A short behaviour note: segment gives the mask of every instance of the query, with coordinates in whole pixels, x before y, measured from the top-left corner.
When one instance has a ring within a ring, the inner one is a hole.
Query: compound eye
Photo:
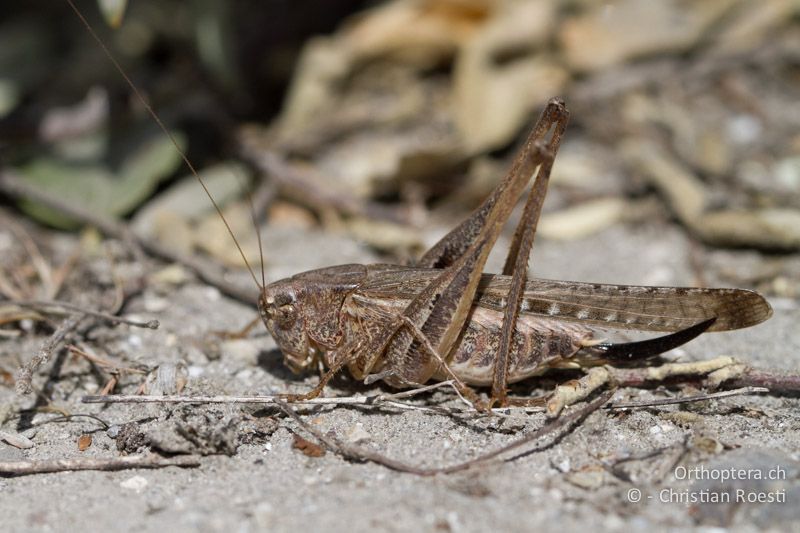
[[[277,307],[275,310],[274,314],[276,322],[282,327],[285,328],[291,325],[295,321],[296,317],[296,310],[293,304],[285,304]]]

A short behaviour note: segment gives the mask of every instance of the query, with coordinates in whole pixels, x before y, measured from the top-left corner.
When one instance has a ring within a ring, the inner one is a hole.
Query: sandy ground
[[[527,447],[532,452],[455,474],[424,478],[396,472],[375,464],[350,462],[330,452],[321,457],[306,456],[293,446],[295,432],[308,437],[294,422],[278,416],[274,409],[255,407],[198,407],[79,404],[80,397],[101,387],[84,362],[67,358],[52,389],[52,404],[73,413],[92,413],[113,426],[108,432],[92,419],[74,418],[65,423],[39,424],[57,415],[41,412],[25,422],[12,416],[1,429],[22,431],[36,446],[25,451],[0,443],[0,461],[81,457],[118,457],[119,425],[135,421],[140,431],[162,445],[196,450],[175,429],[207,427],[209,434],[195,440],[234,454],[203,456],[199,468],[65,473],[0,478],[0,519],[3,531],[259,531],[369,531],[527,531],[543,528],[643,531],[732,525],[744,531],[787,530],[800,525],[800,420],[798,399],[768,395],[731,398],[694,404],[622,412],[598,411],[558,441],[547,440]],[[118,327],[105,330],[114,357],[153,365],[184,361],[190,380],[184,393],[263,394],[308,388],[317,378],[297,378],[284,369],[274,343],[261,331],[247,341],[209,342],[209,331],[240,327],[254,316],[254,310],[220,296],[217,290],[191,281],[164,295],[148,289],[129,303],[126,313],[162,321],[158,331]],[[544,424],[543,414],[514,411],[510,417],[451,416],[386,408],[327,407],[301,410],[306,420],[324,432],[415,465],[435,466],[460,462],[519,438]],[[662,284],[693,284],[689,259],[690,245],[680,228],[655,223],[613,227],[587,239],[566,243],[536,242],[531,269],[537,276],[603,282]],[[670,355],[697,361],[728,353],[756,366],[798,370],[800,301],[774,298],[775,317],[750,330],[704,336]],[[270,278],[318,266],[373,259],[370,253],[346,238],[317,234],[296,235],[287,230],[266,233]],[[755,255],[750,252],[702,252],[706,261],[749,269]],[[0,358],[29,357],[44,338],[0,342]],[[370,394],[380,391],[339,379],[328,395]],[[0,387],[0,401],[12,410],[32,406],[34,399],[15,397],[11,386]],[[460,405],[444,390],[414,401],[418,404]],[[619,400],[664,396],[665,391],[618,390]],[[77,451],[77,438],[91,433],[94,443],[84,452]],[[730,502],[701,502],[713,495],[728,494]],[[770,503],[741,502],[759,496],[777,500]],[[33,383],[40,388],[47,378],[43,371]],[[732,472],[741,479],[720,479]]]

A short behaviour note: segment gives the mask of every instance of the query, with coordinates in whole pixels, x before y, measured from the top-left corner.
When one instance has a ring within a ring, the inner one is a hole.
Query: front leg
[[[397,329],[392,317],[379,307],[371,306],[365,302],[360,305],[348,298],[342,308],[345,317],[344,324],[345,331],[342,344],[324,354],[322,359],[329,369],[321,377],[319,383],[310,391],[304,394],[290,394],[283,397],[288,401],[301,401],[315,398],[320,395],[329,381],[343,368],[348,367],[355,378],[360,379],[367,375],[385,350],[388,342]]]

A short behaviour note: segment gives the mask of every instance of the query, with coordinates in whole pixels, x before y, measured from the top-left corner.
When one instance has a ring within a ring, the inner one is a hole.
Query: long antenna
[[[260,260],[260,264],[262,283],[262,288],[266,286],[264,263],[264,256],[261,233],[257,218],[252,194],[248,189],[247,196],[253,225],[254,225],[258,242]]]
[[[172,143],[186,165],[202,187],[217,212],[221,218],[228,232],[232,238],[252,277],[259,290],[263,290],[263,286],[259,282],[242,248],[218,204],[215,200],[204,182],[173,135],[166,127],[110,51],[75,5],[72,0],[66,0],[72,9],[90,34],[94,38],[140,102]],[[258,247],[261,247],[260,238]],[[262,267],[262,279],[263,277],[263,265]]]
[[[262,287],[266,286],[265,276],[263,247],[260,228],[258,223],[256,211],[254,203],[252,191],[245,186],[242,182],[239,175],[235,174],[237,180],[247,199],[252,222],[255,229],[258,242],[261,274]]]

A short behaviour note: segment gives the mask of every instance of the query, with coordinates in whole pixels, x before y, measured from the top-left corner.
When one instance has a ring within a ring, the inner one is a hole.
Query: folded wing
[[[716,319],[707,331],[722,331],[745,328],[762,322],[772,316],[772,309],[765,299],[754,291],[730,288],[698,288],[631,286],[537,279],[527,281],[521,313],[597,325],[607,328],[673,332],[685,329],[712,318]],[[392,265],[370,265],[370,275],[357,291],[368,297],[404,300],[412,298],[420,291],[440,272],[436,269],[407,267]],[[476,297],[476,304],[498,310],[504,309],[511,277],[484,273]]]
[[[527,283],[521,313],[594,324],[609,328],[672,332],[681,330],[712,318],[716,319],[707,331],[723,331],[748,327],[759,323],[772,316],[772,309],[763,297],[754,291],[729,288],[698,288],[631,286],[534,279]],[[500,309],[506,304],[504,299],[510,280],[503,276],[485,276],[479,295],[479,305]]]

